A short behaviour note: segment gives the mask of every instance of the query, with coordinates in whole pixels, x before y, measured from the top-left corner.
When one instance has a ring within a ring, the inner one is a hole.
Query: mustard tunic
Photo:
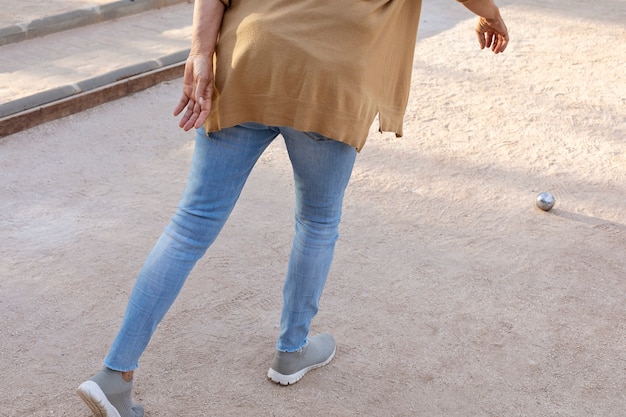
[[[409,94],[414,51],[422,0],[231,0],[222,0],[227,6],[216,51],[214,105],[205,126],[208,133],[245,122],[257,122],[272,126],[289,126],[302,131],[312,131],[346,143],[359,150],[363,147],[371,125],[378,113],[380,131],[390,131],[401,137],[403,120]]]

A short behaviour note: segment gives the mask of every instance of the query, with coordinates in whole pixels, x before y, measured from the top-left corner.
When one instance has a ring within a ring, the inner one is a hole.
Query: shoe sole
[[[285,386],[289,385],[294,384],[300,380],[308,371],[327,365],[334,357],[336,352],[336,347],[330,356],[323,362],[309,366],[295,373],[288,375],[284,375],[270,368],[268,372],[267,377],[273,382]]]
[[[106,396],[99,386],[99,385],[92,381],[86,381],[79,386],[76,392],[82,399],[93,413],[95,417],[121,417],[117,410],[108,400]]]

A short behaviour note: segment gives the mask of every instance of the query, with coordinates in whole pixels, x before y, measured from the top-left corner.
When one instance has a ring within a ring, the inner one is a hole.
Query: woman
[[[378,114],[381,130],[402,135],[402,122],[409,94],[415,41],[421,7],[420,0],[301,0],[290,3],[279,0],[195,0],[191,52],[186,63],[182,96],[173,113],[182,116],[179,126],[185,130],[197,129],[196,144],[187,185],[178,209],[140,271],[119,332],[105,360],[105,368],[79,387],[78,392],[96,416],[143,417],[143,408],[132,400],[132,378],[140,357],[157,326],[177,296],[193,266],[217,237],[233,208],[251,170],[263,151],[279,134],[284,138],[293,169],[296,195],[296,229],[284,284],[280,331],[268,378],[284,386],[295,383],[306,373],[331,361],[335,353],[335,340],[328,334],[309,336],[310,323],[316,313],[331,263],[341,215],[343,197],[357,153],[363,146],[372,122]],[[508,31],[493,0],[466,0],[461,3],[480,17],[476,29],[481,48],[489,48],[496,54],[504,51],[508,43]]]

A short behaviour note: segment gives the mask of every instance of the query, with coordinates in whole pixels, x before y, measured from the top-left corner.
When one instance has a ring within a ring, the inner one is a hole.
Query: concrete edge
[[[66,30],[117,18],[187,2],[193,2],[193,0],[119,0],[104,4],[70,11],[63,13],[5,27],[0,29],[0,46],[35,38]]]
[[[184,63],[189,53],[190,49],[185,49],[163,56],[159,58],[125,67],[86,79],[73,84],[57,87],[1,104],[0,105],[0,121],[15,114],[56,101],[64,99],[117,82],[121,80],[160,69],[169,66]]]
[[[146,89],[163,82],[182,77],[184,72],[184,61],[157,68],[153,70],[125,78],[113,83],[109,84],[87,91],[71,95],[51,102],[0,118],[0,138],[31,128],[44,123],[74,114]]]

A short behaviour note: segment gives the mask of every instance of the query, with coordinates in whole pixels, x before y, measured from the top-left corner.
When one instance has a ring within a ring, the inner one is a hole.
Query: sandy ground
[[[503,3],[512,38],[510,49],[500,57],[477,50],[472,32],[473,18],[455,4],[427,3],[416,53],[413,88],[403,139],[373,132],[358,160],[349,190],[336,258],[313,331],[331,331],[339,342],[336,360],[289,388],[276,386],[264,379],[277,334],[282,280],[290,245],[293,207],[291,171],[282,142],[273,144],[257,166],[227,227],[194,272],[142,358],[134,390],[150,416],[591,416],[614,417],[626,415],[626,81],[625,2],[597,0],[590,6],[560,0],[549,3],[530,0]],[[0,416],[88,416],[74,388],[98,369],[119,324],[136,272],[173,211],[182,192],[194,136],[178,130],[171,112],[181,88],[179,80],[0,140],[0,361],[1,367]],[[556,208],[546,214],[534,206],[534,196],[545,189],[557,196]]]

